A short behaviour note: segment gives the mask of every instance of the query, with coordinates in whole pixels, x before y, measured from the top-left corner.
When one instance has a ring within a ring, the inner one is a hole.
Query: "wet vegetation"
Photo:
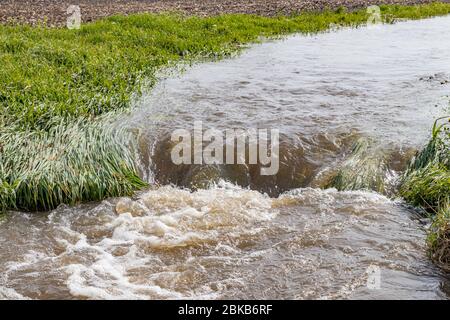
[[[373,190],[381,193],[385,193],[385,177],[388,170],[385,152],[374,144],[370,139],[364,138],[360,138],[353,144],[351,152],[345,160],[339,167],[328,185],[325,186],[328,188],[335,188],[340,191],[347,190]]]
[[[111,129],[114,115],[130,107],[132,100],[156,81],[156,71],[175,62],[226,57],[240,49],[243,44],[260,40],[260,36],[271,37],[295,32],[310,33],[325,31],[332,26],[356,26],[365,24],[368,17],[366,10],[350,12],[341,10],[318,13],[306,13],[296,16],[263,17],[251,15],[226,15],[211,17],[186,17],[170,14],[143,14],[128,16],[115,16],[82,26],[79,30],[20,25],[0,25],[0,144],[0,209],[44,210],[51,209],[62,203],[73,204],[78,202],[128,194],[146,185],[137,175],[129,148],[129,134]],[[450,4],[435,3],[416,6],[381,6],[381,13],[385,22],[392,22],[396,19],[416,19],[450,13]]]
[[[51,209],[62,203],[73,205],[80,201],[96,200],[118,195],[131,195],[135,189],[146,186],[137,175],[130,149],[126,147],[129,140],[129,133],[119,130],[113,130],[109,120],[95,121],[83,119],[53,125],[47,130],[18,130],[6,127],[0,131],[0,141],[4,142],[0,156],[0,176],[2,180],[0,186],[0,209],[15,208],[29,210],[46,210]]]
[[[401,182],[400,193],[409,203],[423,208],[433,220],[428,239],[432,258],[443,268],[450,272],[450,117],[444,117],[436,121],[433,127],[432,134],[432,138],[428,144],[412,161]]]

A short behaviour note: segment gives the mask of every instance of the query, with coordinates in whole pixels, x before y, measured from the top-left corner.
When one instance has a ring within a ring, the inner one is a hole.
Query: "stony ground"
[[[24,22],[34,24],[43,21],[52,26],[58,26],[65,25],[68,17],[67,8],[71,5],[79,5],[81,9],[82,21],[87,22],[103,17],[119,13],[126,14],[141,12],[151,12],[174,11],[204,16],[225,13],[247,13],[265,15],[289,14],[307,10],[321,10],[325,8],[335,8],[342,6],[353,9],[373,4],[391,3],[402,4],[431,3],[435,0],[0,0],[0,22],[4,23],[9,21]],[[450,0],[445,0],[442,2],[449,2]]]

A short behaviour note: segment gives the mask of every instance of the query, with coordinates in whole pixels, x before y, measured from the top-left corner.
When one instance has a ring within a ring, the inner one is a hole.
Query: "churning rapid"
[[[427,221],[420,218],[400,201],[389,198],[397,176],[414,153],[427,141],[432,123],[448,104],[450,84],[450,16],[367,28],[347,29],[311,36],[294,36],[253,46],[237,57],[218,62],[197,64],[182,74],[166,77],[118,124],[135,132],[138,141],[136,151],[142,176],[153,186],[131,198],[114,199],[71,207],[61,206],[52,212],[42,213],[8,212],[0,221],[0,298],[170,299],[185,298],[243,299],[250,298],[332,299],[339,298],[406,298],[447,299],[450,281],[435,268],[426,256],[425,231]],[[175,128],[192,129],[194,121],[202,121],[204,128],[227,129],[267,128],[280,130],[280,170],[275,176],[260,176],[257,165],[174,165],[170,160],[171,133]]]

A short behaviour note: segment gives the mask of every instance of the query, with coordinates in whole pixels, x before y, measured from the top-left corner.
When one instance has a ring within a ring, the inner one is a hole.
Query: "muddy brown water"
[[[448,104],[450,65],[450,16],[367,28],[347,29],[311,36],[294,36],[255,45],[233,59],[196,65],[183,73],[163,78],[152,92],[139,100],[135,109],[119,122],[137,133],[139,166],[143,177],[155,185],[131,198],[113,199],[73,207],[61,206],[52,212],[40,213],[9,212],[0,221],[0,298],[63,299],[170,299],[185,298],[366,299],[379,298],[448,299],[449,281],[427,258],[425,241],[427,222],[399,200],[374,191],[323,189],[330,175],[349,164],[357,163],[357,173],[364,173],[370,161],[352,161],[352,147],[358,140],[370,141],[369,155],[381,154],[374,163],[385,184],[392,184],[413,153],[427,141],[432,123]],[[280,169],[276,176],[263,177],[252,166],[174,166],[170,160],[170,133],[177,128],[191,129],[199,119],[205,128],[227,129],[272,128],[280,130]],[[356,179],[371,178],[367,175],[357,174]]]

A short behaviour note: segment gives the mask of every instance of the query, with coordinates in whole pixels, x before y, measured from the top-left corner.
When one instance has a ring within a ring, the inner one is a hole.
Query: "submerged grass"
[[[48,210],[62,203],[73,204],[83,200],[96,200],[111,196],[130,195],[135,190],[145,185],[136,174],[136,170],[129,147],[126,147],[130,134],[119,129],[112,129],[108,118],[101,121],[74,120],[69,123],[65,121],[54,125],[48,130],[28,130],[4,129],[0,131],[0,139],[3,145],[0,157],[0,204],[4,209],[8,208],[32,210]]]
[[[424,208],[429,214],[433,221],[428,238],[431,256],[443,269],[450,271],[450,117],[445,117],[436,120],[432,132],[432,138],[428,144],[412,161],[402,180],[400,188],[400,195],[413,205]]]
[[[172,62],[196,59],[225,57],[239,49],[243,44],[258,40],[260,36],[269,37],[295,32],[312,33],[324,31],[333,26],[356,26],[365,24],[368,18],[366,10],[350,12],[339,10],[335,12],[307,13],[290,17],[263,17],[251,15],[226,15],[211,17],[186,17],[170,14],[143,14],[128,16],[115,16],[84,25],[78,30],[17,25],[0,25],[0,180],[0,209],[52,209],[60,203],[72,204],[84,200],[97,200],[109,196],[128,194],[133,190],[144,185],[137,175],[126,147],[127,143],[122,137],[123,133],[114,133],[95,118],[99,116],[127,108],[135,93],[139,95],[145,83],[154,83],[156,71]],[[450,13],[450,4],[435,3],[427,5],[407,6],[389,5],[381,7],[382,16],[387,23],[397,19],[417,19]]]
[[[354,143],[350,154],[346,159],[339,167],[336,173],[329,183],[325,188],[333,187],[341,191],[346,190],[373,190],[381,193],[385,193],[385,177],[387,171],[386,156],[382,149],[374,145],[370,139],[364,138],[360,138]]]

